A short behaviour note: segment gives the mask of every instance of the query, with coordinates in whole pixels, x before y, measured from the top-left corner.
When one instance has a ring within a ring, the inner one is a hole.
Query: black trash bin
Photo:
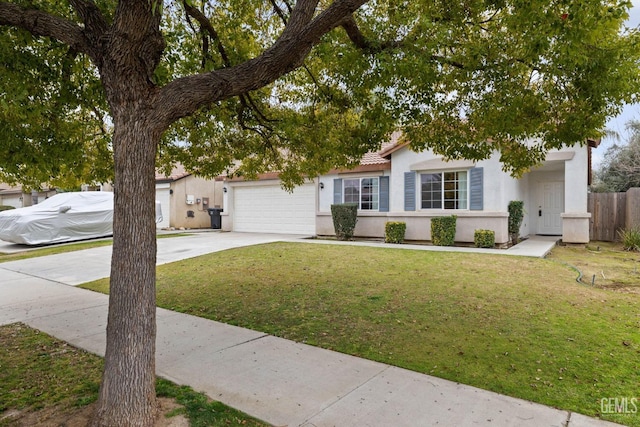
[[[221,229],[221,215],[220,215],[223,210],[222,208],[208,208],[207,210],[211,220],[211,228],[214,229]]]

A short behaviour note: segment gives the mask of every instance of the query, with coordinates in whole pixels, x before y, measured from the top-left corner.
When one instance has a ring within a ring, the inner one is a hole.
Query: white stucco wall
[[[541,204],[540,183],[556,181],[564,183],[564,211],[562,215],[563,231],[563,241],[580,243],[588,239],[587,185],[588,153],[587,148],[578,146],[551,151],[550,160],[544,163],[542,167],[525,174],[518,179],[503,171],[497,152],[489,159],[473,163],[467,161],[462,169],[474,167],[483,167],[483,211],[459,210],[423,210],[418,207],[416,211],[404,212],[404,173],[411,170],[413,165],[441,158],[430,151],[416,153],[406,148],[393,152],[391,171],[386,171],[390,177],[390,212],[360,212],[355,235],[370,237],[384,237],[384,223],[388,221],[403,221],[407,223],[407,239],[430,240],[430,217],[454,214],[458,216],[456,240],[471,242],[475,229],[484,228],[493,229],[496,233],[496,242],[501,243],[508,241],[508,203],[513,200],[520,200],[524,202],[525,213],[520,231],[521,236],[536,234],[538,227],[538,208]],[[335,178],[345,178],[346,174],[331,174],[318,178],[324,185],[318,194],[317,235],[333,235],[333,226],[330,214],[330,207],[333,202],[333,182]],[[377,174],[372,173],[355,176],[373,176]]]
[[[507,223],[507,203],[506,198],[522,189],[523,184],[502,171],[498,157],[475,163],[468,161],[457,162],[461,165],[458,170],[469,169],[475,166],[483,168],[483,201],[484,207],[483,211],[459,210],[446,210],[420,209],[418,200],[416,200],[417,210],[409,212],[404,211],[404,173],[412,170],[412,166],[442,158],[429,151],[417,153],[407,149],[400,149],[392,154],[392,164],[391,171],[351,174],[331,174],[320,177],[318,181],[324,183],[324,189],[318,191],[317,235],[330,235],[334,233],[330,210],[334,192],[333,186],[335,178],[346,178],[350,176],[380,176],[387,173],[390,178],[390,187],[389,212],[360,212],[355,232],[358,237],[384,237],[384,224],[388,221],[404,221],[407,225],[406,240],[430,240],[430,218],[437,216],[458,215],[456,240],[462,242],[473,242],[475,229],[492,229],[496,234],[496,242],[500,244],[508,242]],[[432,169],[428,164],[414,169],[418,174],[422,171],[443,169]],[[505,196],[505,185],[509,191]]]
[[[321,176],[318,180],[319,184],[322,183],[324,188],[318,190],[318,211],[321,212],[330,213],[331,209],[330,207],[333,203],[334,187],[334,180],[341,177],[337,174],[330,174]]]
[[[588,198],[588,146],[576,146],[569,149],[575,153],[573,159],[565,161],[565,213],[583,213],[587,212]]]
[[[5,206],[12,206],[15,208],[23,208],[23,195],[19,193],[14,194],[10,194],[4,195],[0,194],[0,205]]]

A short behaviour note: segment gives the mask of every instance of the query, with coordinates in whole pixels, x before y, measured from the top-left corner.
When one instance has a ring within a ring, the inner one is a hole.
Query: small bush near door
[[[452,216],[442,217],[435,217],[431,219],[431,236],[433,244],[439,246],[453,246],[455,238],[456,224],[457,217],[453,214]]]
[[[474,235],[474,241],[475,247],[480,248],[493,248],[495,245],[495,232],[492,230],[486,230],[478,229],[480,230],[475,230]]]
[[[386,222],[385,227],[385,243],[394,243],[398,244],[403,242],[406,230],[406,222]]]
[[[336,237],[340,240],[348,240],[353,237],[357,219],[357,204],[347,203],[349,204],[337,204],[331,205],[331,211]]]
[[[516,245],[518,243],[520,227],[522,223],[524,215],[524,201],[510,201],[508,205],[509,218],[508,221],[508,231],[510,235],[513,245]]]

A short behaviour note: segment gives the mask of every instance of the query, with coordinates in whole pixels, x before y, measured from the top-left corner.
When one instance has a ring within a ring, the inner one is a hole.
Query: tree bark
[[[155,376],[156,302],[155,287],[156,273],[155,172],[156,151],[164,128],[157,120],[158,107],[154,101],[155,86],[152,82],[152,76],[164,48],[164,42],[159,29],[160,13],[151,13],[152,2],[131,0],[119,2],[113,25],[105,34],[103,48],[98,62],[101,78],[114,122],[113,148],[114,152],[114,239],[111,264],[110,291],[105,364],[96,413],[93,422],[93,426],[153,426],[156,413]]]
[[[149,207],[155,206],[155,148],[159,138],[152,126],[142,118],[146,115],[140,111],[128,111],[116,116],[114,135],[115,177],[114,241],[111,268],[111,282],[104,375],[100,391],[98,408],[94,420],[94,426],[151,426],[155,417],[155,368],[156,302],[155,291],[156,243],[154,210]]]

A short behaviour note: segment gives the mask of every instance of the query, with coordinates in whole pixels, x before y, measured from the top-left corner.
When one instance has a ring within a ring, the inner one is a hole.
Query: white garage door
[[[314,183],[296,187],[293,193],[288,193],[278,185],[247,187],[234,187],[234,207],[233,222],[235,231],[250,232],[300,234],[308,234],[315,235],[315,220],[316,208]]]
[[[170,227],[170,203],[171,197],[169,184],[156,184],[156,200],[160,202],[162,211],[163,221],[156,225],[156,227],[161,228]]]

